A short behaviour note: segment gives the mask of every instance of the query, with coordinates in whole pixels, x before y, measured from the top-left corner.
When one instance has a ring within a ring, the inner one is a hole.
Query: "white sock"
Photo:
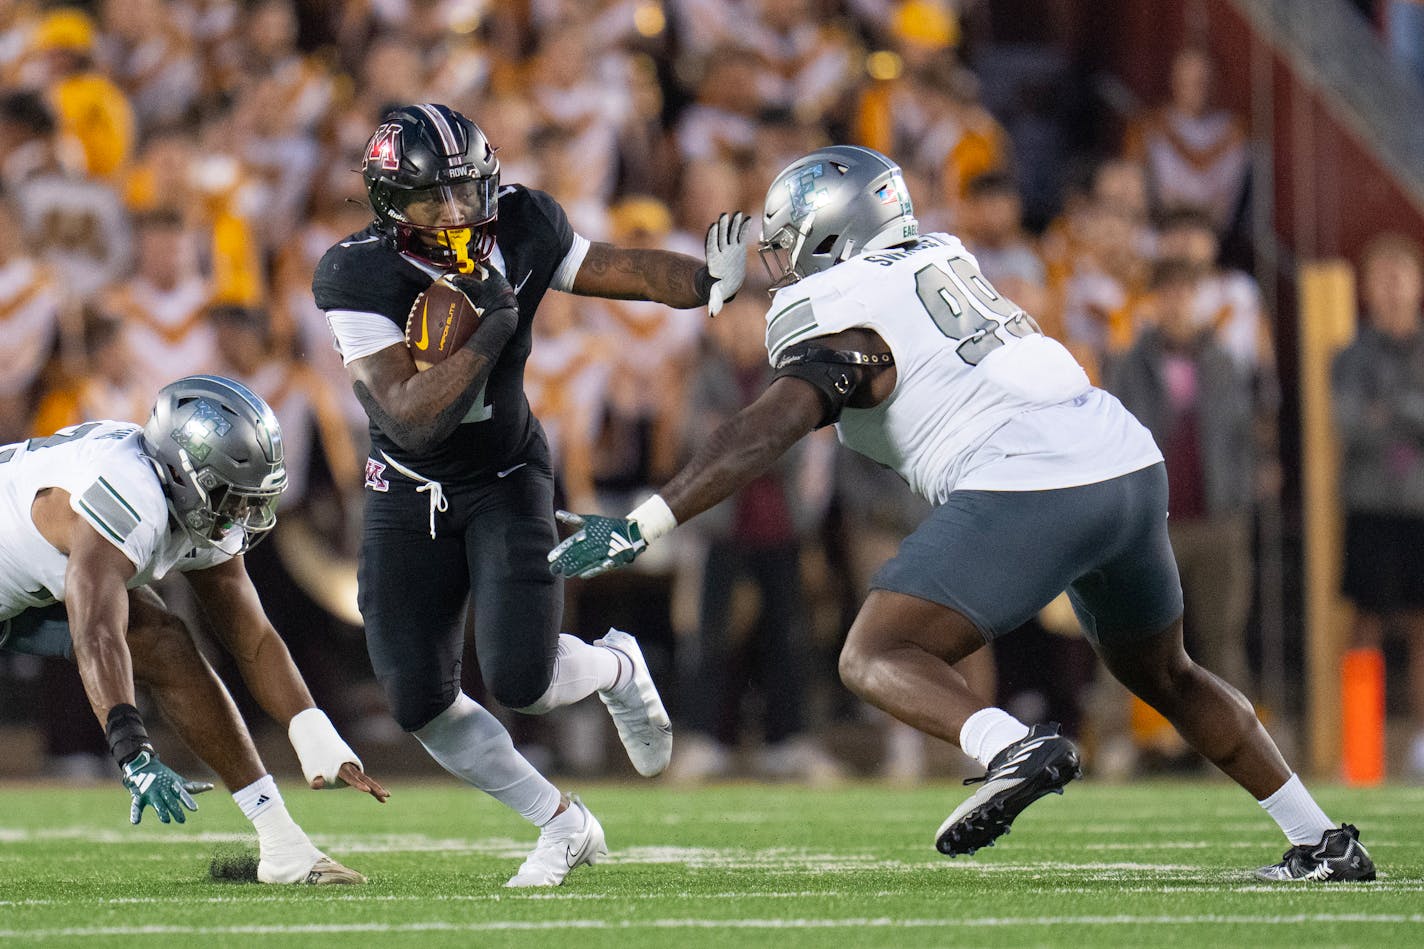
[[[495,716],[462,692],[447,709],[414,734],[430,755],[448,771],[514,810],[538,827],[547,823],[560,805],[561,793],[514,748],[511,737]]]
[[[560,634],[551,682],[547,690],[534,704],[518,710],[532,714],[541,714],[578,701],[597,691],[606,691],[622,681],[632,680],[624,671],[631,671],[631,662],[625,655],[611,648],[589,644],[570,634]]]
[[[960,744],[961,750],[987,768],[994,757],[1005,748],[1029,734],[1029,728],[1010,714],[996,707],[987,707],[974,713],[965,722],[960,731]]]
[[[282,797],[271,775],[265,775],[260,779],[233,793],[233,797],[242,812],[253,824],[258,834],[261,851],[265,854],[277,851],[316,849],[302,830],[292,819],[287,811]]]
[[[1292,773],[1288,780],[1275,792],[1265,799],[1258,802],[1276,822],[1292,845],[1313,844],[1319,843],[1325,832],[1334,829],[1336,825],[1331,821],[1306,789],[1296,773]]]
[[[563,811],[550,818],[543,826],[543,833],[554,835],[565,835],[575,833],[583,827],[583,817],[581,811],[571,804]]]

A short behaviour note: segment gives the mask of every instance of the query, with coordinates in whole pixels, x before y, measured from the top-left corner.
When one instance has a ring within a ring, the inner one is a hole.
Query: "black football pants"
[[[562,583],[549,572],[545,554],[558,542],[553,514],[553,477],[547,463],[531,461],[500,478],[492,475],[472,485],[441,485],[449,509],[435,512],[435,538],[430,537],[431,491],[390,471],[388,491],[367,490],[359,575],[359,600],[372,665],[397,723],[408,732],[421,728],[449,706],[459,691],[467,598],[473,595],[475,645],[484,682],[495,699],[509,708],[527,707],[543,695],[551,681],[562,609]]]

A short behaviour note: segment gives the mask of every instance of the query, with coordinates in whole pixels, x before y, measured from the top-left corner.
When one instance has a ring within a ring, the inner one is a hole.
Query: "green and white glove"
[[[152,807],[161,822],[166,824],[173,820],[185,824],[184,807],[194,812],[199,808],[192,795],[211,789],[211,783],[188,781],[159,761],[155,752],[146,748],[122,766],[124,785],[132,795],[130,818],[132,824],[139,825],[145,807]]]
[[[573,578],[588,579],[630,563],[648,547],[638,523],[628,518],[618,518],[595,515],[580,515],[561,510],[555,513],[559,521],[579,529],[547,554],[552,574]]]
[[[740,211],[733,214],[724,213],[709,227],[706,237],[706,265],[707,277],[711,282],[708,292],[708,316],[715,317],[726,303],[731,301],[741,287],[745,279],[747,252],[747,234],[752,220]]]

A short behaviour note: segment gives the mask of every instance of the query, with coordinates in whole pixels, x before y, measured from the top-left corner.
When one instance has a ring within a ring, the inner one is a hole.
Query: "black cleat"
[[[1010,745],[993,758],[984,777],[965,779],[965,785],[979,783],[983,784],[946,819],[937,832],[936,845],[939,852],[951,856],[972,854],[982,847],[991,846],[998,837],[1009,832],[1011,823],[1027,806],[1048,793],[1060,793],[1068,782],[1081,776],[1079,753],[1071,741],[1060,735],[1058,723],[1033,725],[1028,736]]]
[[[1359,842],[1359,832],[1355,826],[1343,823],[1340,828],[1325,832],[1320,842],[1313,845],[1296,845],[1286,851],[1280,863],[1258,869],[1254,874],[1262,880],[1286,882],[1312,881],[1317,882],[1372,881],[1376,879],[1376,869],[1367,851]]]

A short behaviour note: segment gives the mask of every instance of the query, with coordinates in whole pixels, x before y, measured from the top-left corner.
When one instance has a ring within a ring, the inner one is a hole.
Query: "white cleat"
[[[582,827],[571,833],[551,833],[547,828],[542,832],[534,849],[525,860],[515,875],[506,883],[505,887],[540,887],[561,885],[568,873],[579,866],[592,865],[607,854],[605,835],[603,829],[598,821],[576,795],[570,795],[570,808],[576,808],[583,816]]]
[[[314,857],[294,862],[288,861],[283,865],[264,857],[259,863],[257,873],[259,882],[273,884],[336,885],[362,884],[366,882],[365,876],[316,851]]]
[[[605,636],[594,643],[621,653],[629,659],[633,670],[631,679],[610,690],[598,693],[614,720],[620,738],[636,770],[645,777],[655,777],[667,768],[671,759],[673,737],[671,723],[636,640],[631,634],[611,628]]]

